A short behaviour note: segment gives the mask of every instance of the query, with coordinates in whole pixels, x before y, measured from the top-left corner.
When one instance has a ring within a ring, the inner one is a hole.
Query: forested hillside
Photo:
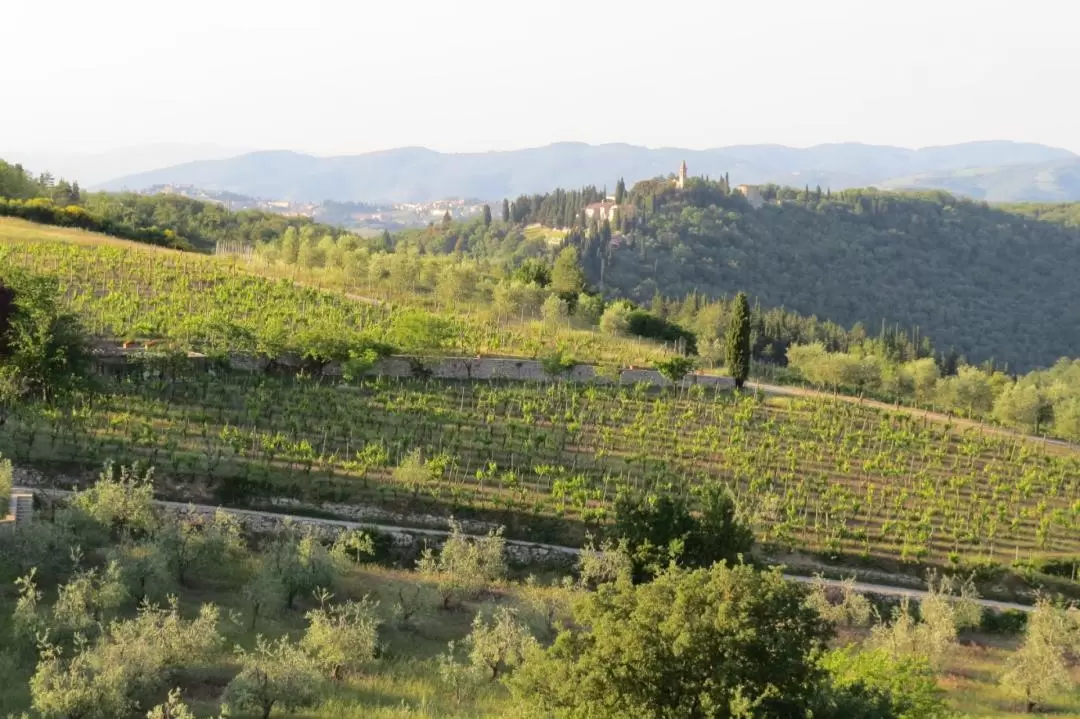
[[[675,297],[697,292],[712,296],[745,291],[765,304],[823,316],[842,325],[894,323],[919,328],[943,346],[953,345],[973,360],[995,359],[1019,370],[1051,363],[1061,356],[1075,355],[1080,344],[1080,310],[1075,282],[1080,266],[1080,230],[1057,222],[1071,216],[1067,210],[1048,208],[1054,221],[958,199],[944,193],[901,194],[864,190],[829,193],[814,189],[761,187],[766,203],[756,210],[737,192],[727,192],[726,183],[692,180],[687,190],[678,192],[667,182],[639,183],[630,194],[638,212],[622,234],[617,227],[608,241],[602,228],[583,238],[583,256],[590,279],[611,292],[646,301],[658,292]]]

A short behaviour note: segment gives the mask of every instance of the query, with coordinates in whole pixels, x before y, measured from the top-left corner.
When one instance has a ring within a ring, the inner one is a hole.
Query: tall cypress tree
[[[483,207],[482,216],[483,223],[485,227],[490,226],[492,221],[492,216],[491,209],[489,205],[485,204]]]
[[[728,371],[735,383],[737,389],[741,390],[748,376],[750,363],[750,344],[751,322],[750,311],[746,294],[741,292],[736,296],[732,309],[732,313],[726,339],[726,358]]]
[[[510,219],[510,210],[509,203],[508,199],[504,198],[502,204],[502,209],[501,218],[503,223],[508,223]]]

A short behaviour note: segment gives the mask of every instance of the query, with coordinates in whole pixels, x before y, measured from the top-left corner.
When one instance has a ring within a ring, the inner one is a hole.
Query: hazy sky
[[[301,0],[186,0],[180,3],[151,0],[0,0],[0,53],[7,68],[0,90],[0,149],[94,151],[158,142],[209,143],[248,148],[287,148],[329,155],[417,144],[445,151],[508,149],[568,140],[701,148],[744,143],[812,144],[845,140],[918,146],[984,139],[1036,141],[1080,151],[1079,52],[1080,3],[1073,0],[795,0],[541,1],[499,0]]]

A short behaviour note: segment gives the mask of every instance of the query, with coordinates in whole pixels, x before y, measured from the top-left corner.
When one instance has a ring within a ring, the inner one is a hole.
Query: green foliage
[[[848,647],[826,653],[820,665],[828,672],[830,685],[814,701],[812,709],[814,718],[833,719],[943,719],[954,716],[954,712],[949,708],[930,665],[923,659],[911,657],[895,657],[882,650],[860,650]]]
[[[128,597],[127,589],[123,581],[119,565],[113,561],[102,570],[94,568],[78,572],[69,582],[59,587],[57,600],[52,608],[51,616],[46,624],[56,636],[68,638],[78,635],[98,634],[109,619],[115,617],[118,610]]]
[[[392,342],[406,352],[414,352],[428,350],[439,350],[453,335],[453,327],[446,318],[420,310],[408,310],[394,316],[389,333]]]
[[[211,517],[192,511],[177,521],[165,523],[155,536],[155,543],[178,584],[187,585],[193,575],[204,576],[227,575],[234,570],[239,559],[244,555],[246,547],[241,525],[235,516],[219,510]]]
[[[565,577],[560,581],[546,586],[539,583],[534,575],[530,575],[520,589],[522,601],[534,619],[539,621],[543,633],[553,639],[558,630],[571,616],[572,601],[574,596],[574,581],[572,577]]]
[[[375,544],[373,538],[368,534],[362,531],[353,529],[342,532],[337,536],[330,550],[330,555],[334,560],[343,564],[348,563],[360,563],[375,556]]]
[[[30,683],[34,709],[45,719],[112,719],[125,715],[159,690],[178,667],[196,665],[217,650],[223,640],[217,630],[218,612],[213,606],[204,606],[196,619],[188,621],[181,618],[175,604],[167,608],[148,605],[141,607],[135,619],[112,622],[105,633],[93,644],[77,639],[71,658],[65,658],[61,649],[49,644],[43,645],[41,658]]]
[[[196,717],[182,700],[180,693],[178,689],[173,689],[170,692],[165,703],[160,704],[152,708],[147,714],[147,719],[196,719]]]
[[[277,598],[289,609],[293,609],[298,598],[313,593],[317,590],[330,588],[339,574],[335,560],[310,529],[303,531],[290,527],[276,535],[263,549],[263,565],[255,580],[262,590],[273,589],[276,580]]]
[[[542,369],[547,376],[554,378],[569,373],[577,364],[576,360],[571,356],[568,350],[565,346],[561,346],[554,352],[545,356],[540,359]]]
[[[160,600],[165,598],[174,585],[175,564],[170,565],[170,559],[159,542],[152,539],[144,539],[139,541],[125,540],[109,548],[107,555],[109,561],[116,564],[129,594],[140,602],[149,599]]]
[[[1070,305],[1077,229],[1057,223],[1057,216],[1039,219],[938,192],[902,193],[863,189],[831,193],[826,197],[790,188],[762,187],[766,205],[754,210],[739,194],[726,194],[719,182],[704,183],[694,191],[674,194],[648,181],[630,190],[639,215],[629,235],[590,250],[598,261],[585,263],[591,282],[599,278],[599,257],[604,259],[604,287],[635,301],[648,301],[657,289],[669,297],[686,297],[696,292],[715,298],[737,286],[769,307],[786,307],[849,327],[859,321],[874,328],[883,321],[920,329],[940,341],[944,339],[974,361],[995,358],[1023,371],[1073,353],[1078,343],[1075,331],[1061,328],[1058,309]]]
[[[596,548],[591,541],[580,551],[577,565],[579,580],[583,588],[595,588],[604,583],[628,582],[632,580],[635,568],[635,561],[626,538],[616,542],[609,539]]]
[[[9,512],[10,499],[13,485],[13,467],[11,462],[0,455],[0,519],[8,516]]]
[[[556,294],[551,294],[544,302],[541,307],[541,313],[544,321],[550,325],[558,325],[565,322],[569,315],[569,303]]]
[[[292,712],[313,706],[318,700],[322,678],[316,662],[296,644],[284,636],[274,643],[258,636],[253,651],[247,651],[237,646],[237,660],[242,669],[225,689],[223,707],[230,711],[250,712],[265,719],[269,718],[276,707]]]
[[[81,328],[75,317],[62,311],[58,299],[60,294],[58,284],[51,279],[35,277],[8,266],[0,268],[0,411],[28,397],[50,400],[84,386],[86,378],[88,357]]]
[[[106,233],[124,237],[119,233],[137,231],[142,228],[156,229],[186,239],[192,247],[205,251],[212,251],[217,244],[253,246],[280,238],[289,230],[306,236],[335,237],[344,234],[339,228],[315,223],[306,217],[287,217],[280,214],[251,210],[233,212],[220,203],[195,200],[172,194],[147,195],[131,193],[95,193],[85,196],[83,203],[88,211],[99,216],[114,229]]]
[[[460,653],[458,643],[451,640],[448,645],[448,650],[436,657],[437,672],[442,691],[451,698],[454,704],[458,705],[475,698],[483,686],[490,681],[483,667],[461,659],[458,655]]]
[[[729,375],[734,379],[736,388],[741,389],[749,374],[750,360],[750,316],[748,300],[745,293],[740,292],[736,297],[734,310],[726,337],[726,345],[725,362]]]
[[[656,369],[663,377],[674,384],[678,383],[690,372],[695,368],[695,361],[686,357],[677,356],[665,361],[656,363]]]
[[[1068,658],[1080,654],[1080,611],[1056,605],[1045,597],[1040,597],[1028,620],[1023,643],[1016,653],[1009,657],[1006,670],[1001,679],[1001,683],[1011,694],[1025,701],[1025,710],[1030,713],[1037,710],[1057,692],[1073,688]]]
[[[545,261],[535,258],[526,258],[521,264],[516,267],[511,276],[512,279],[526,285],[532,284],[542,288],[549,286],[552,281],[552,269]]]
[[[485,537],[474,540],[463,534],[460,523],[450,520],[450,533],[438,554],[428,547],[424,552],[417,566],[420,573],[435,579],[442,598],[442,605],[445,610],[458,605],[465,599],[475,598],[488,586],[505,575],[506,567],[504,555],[505,541],[502,536],[502,529],[488,533]]]
[[[969,414],[982,414],[990,411],[994,405],[995,394],[991,376],[982,370],[972,367],[960,367],[957,375],[943,378],[936,387],[936,397],[938,402],[953,409]]]
[[[830,635],[827,624],[805,605],[802,591],[775,572],[759,573],[749,567],[718,564],[707,570],[669,570],[647,584],[635,586],[625,583],[604,585],[575,607],[574,629],[564,630],[548,650],[534,650],[509,681],[516,697],[548,715],[572,717],[736,717],[734,708],[750,701],[760,716],[797,716],[816,694],[825,675],[814,659]]]
[[[340,680],[346,675],[356,673],[367,667],[375,659],[378,642],[378,629],[381,622],[376,613],[377,604],[366,599],[359,602],[350,601],[343,604],[325,605],[307,614],[309,625],[299,644],[331,679]]]
[[[624,302],[617,301],[609,305],[604,311],[600,319],[599,324],[601,331],[607,334],[617,336],[629,333],[630,317],[632,310],[630,305]]]
[[[550,287],[553,292],[572,301],[587,287],[584,273],[580,265],[578,251],[573,247],[564,247],[557,256],[551,271],[551,282]]]
[[[129,466],[120,466],[108,460],[98,480],[89,489],[76,493],[70,504],[83,532],[102,532],[114,538],[125,536],[141,537],[150,534],[159,524],[154,510],[153,469],[136,463]]]
[[[75,228],[112,235],[121,238],[175,249],[189,251],[195,249],[187,240],[170,229],[162,229],[155,226],[136,226],[104,216],[78,205],[57,205],[52,199],[36,198],[27,200],[7,199],[0,195],[0,216],[15,217],[38,223]]]
[[[463,642],[472,665],[485,669],[492,681],[521,664],[529,654],[537,648],[537,643],[525,625],[519,621],[514,610],[502,606],[495,609],[491,618],[486,620],[479,612],[473,620],[471,632]]]
[[[42,179],[35,179],[19,164],[10,164],[0,159],[0,198],[27,199],[38,197],[45,195],[48,188]]]
[[[808,605],[822,617],[836,626],[847,627],[864,627],[869,625],[874,615],[874,608],[868,599],[856,591],[853,578],[844,581],[838,592],[834,592],[818,577],[812,585],[807,598]]]
[[[670,494],[646,495],[627,493],[620,495],[615,504],[615,520],[612,532],[615,538],[626,543],[627,550],[634,561],[635,575],[640,578],[659,572],[671,561],[690,567],[707,567],[722,560],[734,565],[742,555],[748,554],[753,544],[753,536],[749,529],[736,521],[734,501],[724,487],[710,486],[701,490],[701,510],[698,516],[693,515],[686,500]]]
[[[919,603],[917,618],[906,597],[893,612],[891,623],[877,625],[872,628],[869,646],[885,651],[897,659],[909,657],[924,659],[933,668],[939,668],[953,647],[960,629],[980,626],[982,609],[976,602],[977,594],[972,583],[930,575],[927,594]]]

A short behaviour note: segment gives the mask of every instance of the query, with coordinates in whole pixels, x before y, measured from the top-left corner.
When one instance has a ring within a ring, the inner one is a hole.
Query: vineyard
[[[612,500],[621,490],[661,490],[693,495],[697,486],[728,483],[761,541],[780,548],[806,548],[904,560],[991,559],[1002,561],[1080,553],[1080,458],[1070,452],[1021,438],[956,428],[848,403],[818,399],[764,400],[700,386],[682,390],[544,383],[463,382],[377,378],[352,387],[309,378],[165,370],[148,366],[103,381],[107,390],[78,406],[48,410],[26,407],[12,416],[0,441],[0,451],[22,464],[63,471],[93,471],[108,457],[125,462],[141,459],[157,466],[166,493],[185,498],[212,497],[228,503],[262,503],[272,497],[368,504],[434,513],[490,517],[526,538],[579,542],[608,519]]]
[[[69,229],[47,228],[0,217],[0,266],[16,267],[58,280],[67,307],[78,315],[87,331],[98,338],[122,342],[164,341],[179,349],[213,354],[237,353],[275,358],[284,354],[317,353],[331,343],[341,347],[380,343],[405,351],[438,354],[541,356],[561,346],[578,361],[646,363],[672,354],[656,343],[529,321],[494,322],[473,308],[435,314],[424,310],[433,306],[429,297],[400,291],[386,294],[342,284],[330,275],[305,273],[301,284],[268,267],[248,263],[237,257],[219,257],[176,252]],[[388,298],[384,300],[341,290],[368,292]],[[318,288],[324,282],[336,292]]]

